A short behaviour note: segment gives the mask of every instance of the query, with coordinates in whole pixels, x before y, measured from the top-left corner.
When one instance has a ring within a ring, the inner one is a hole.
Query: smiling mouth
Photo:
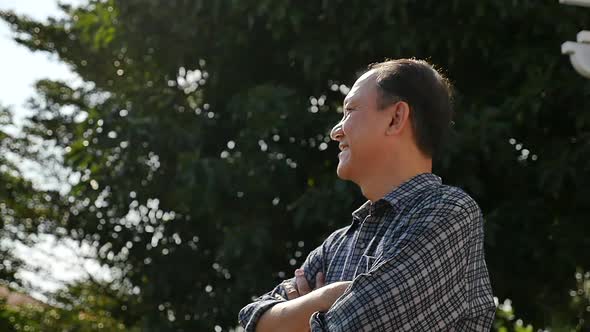
[[[347,151],[348,153],[349,147],[347,146],[340,146],[340,150],[342,150],[338,153],[338,157],[340,157],[346,153]]]
[[[342,152],[349,149],[349,146],[347,145],[339,145],[339,147]]]

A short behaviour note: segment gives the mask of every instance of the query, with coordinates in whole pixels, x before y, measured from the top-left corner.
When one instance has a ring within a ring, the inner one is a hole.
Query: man
[[[317,248],[311,252],[293,279],[287,280],[240,311],[239,320],[247,331],[452,331],[490,331],[495,312],[495,305],[484,256],[483,220],[477,204],[461,189],[441,184],[440,178],[432,173],[432,156],[439,151],[443,139],[450,125],[452,115],[449,82],[425,61],[410,59],[401,59],[374,64],[357,80],[344,100],[343,119],[332,129],[331,138],[339,143],[340,151],[337,172],[339,177],[357,183],[368,201],[353,213],[352,224],[334,232]]]

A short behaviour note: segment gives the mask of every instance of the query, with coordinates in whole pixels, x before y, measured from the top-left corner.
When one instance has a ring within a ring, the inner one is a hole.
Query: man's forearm
[[[327,310],[325,301],[322,297],[321,288],[298,298],[285,302],[280,303],[272,307],[261,316],[256,327],[256,332],[279,331],[292,332],[309,331],[309,320],[312,314],[317,311],[323,311]]]
[[[313,313],[317,311],[327,312],[333,304],[343,293],[351,283],[350,281],[342,281],[333,283],[317,289],[307,294],[288,301],[277,304],[264,313],[259,320],[256,327],[256,332],[282,331],[291,332],[309,331],[310,328],[309,321]]]

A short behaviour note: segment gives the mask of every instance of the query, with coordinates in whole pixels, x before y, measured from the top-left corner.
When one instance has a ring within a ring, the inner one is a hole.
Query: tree
[[[8,285],[13,288],[22,290],[23,286],[15,274],[24,266],[24,262],[13,254],[13,249],[15,242],[31,245],[36,241],[35,233],[48,225],[60,210],[58,202],[60,198],[57,192],[39,190],[33,186],[32,182],[24,178],[17,164],[25,158],[37,155],[31,144],[28,137],[15,134],[11,109],[0,106],[0,181],[1,185],[0,190],[0,287]],[[51,162],[48,157],[47,162]]]
[[[80,87],[47,80],[37,83],[38,94],[30,107],[36,112],[24,130],[27,136],[50,142],[64,151],[63,165],[73,173],[70,193],[50,205],[60,212],[46,222],[48,233],[62,228],[72,238],[91,243],[98,248],[98,259],[121,272],[120,285],[140,291],[136,309],[142,319],[142,331],[195,330],[236,326],[236,312],[254,295],[262,293],[290,272],[332,230],[350,222],[350,212],[363,200],[353,185],[335,179],[336,146],[329,143],[328,131],[336,121],[345,88],[368,63],[396,57],[424,57],[443,67],[457,87],[455,133],[446,152],[437,158],[435,170],[449,183],[464,187],[480,204],[486,217],[486,252],[495,295],[513,300],[522,315],[539,327],[557,323],[557,316],[571,317],[567,287],[577,268],[589,271],[587,254],[590,244],[584,235],[588,190],[589,114],[580,110],[587,108],[588,83],[576,75],[557,47],[582,27],[587,14],[558,5],[534,1],[450,2],[400,0],[395,2],[327,0],[317,4],[288,1],[109,1],[92,1],[78,8],[62,6],[67,18],[42,23],[4,11],[1,16],[14,27],[16,41],[32,49],[55,53],[85,81]]]
[[[121,331],[136,332],[141,331],[132,324],[138,321],[132,311],[128,312],[131,303],[128,296],[121,292],[114,291],[108,285],[89,281],[74,284],[58,292],[51,301],[53,305],[39,304],[9,305],[0,298],[0,327],[2,331],[13,332],[53,332],[76,331],[81,332],[102,331]]]

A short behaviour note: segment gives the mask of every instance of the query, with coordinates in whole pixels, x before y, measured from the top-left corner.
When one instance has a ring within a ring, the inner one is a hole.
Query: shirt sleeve
[[[255,331],[256,325],[263,314],[273,306],[279,303],[287,301],[287,296],[284,284],[289,283],[296,287],[295,278],[291,278],[283,281],[271,291],[257,298],[251,303],[240,310],[238,317],[240,325],[248,332]],[[311,288],[315,288],[315,275],[321,271],[325,271],[324,250],[325,243],[310,252],[302,266],[305,272],[305,275]]]
[[[412,217],[406,230],[398,240],[390,245],[367,273],[358,275],[344,293],[327,312],[315,312],[310,319],[311,331],[431,331],[450,330],[455,322],[469,309],[464,278],[473,223],[477,222],[479,210],[474,202],[466,207],[454,204],[440,205],[420,211]]]

